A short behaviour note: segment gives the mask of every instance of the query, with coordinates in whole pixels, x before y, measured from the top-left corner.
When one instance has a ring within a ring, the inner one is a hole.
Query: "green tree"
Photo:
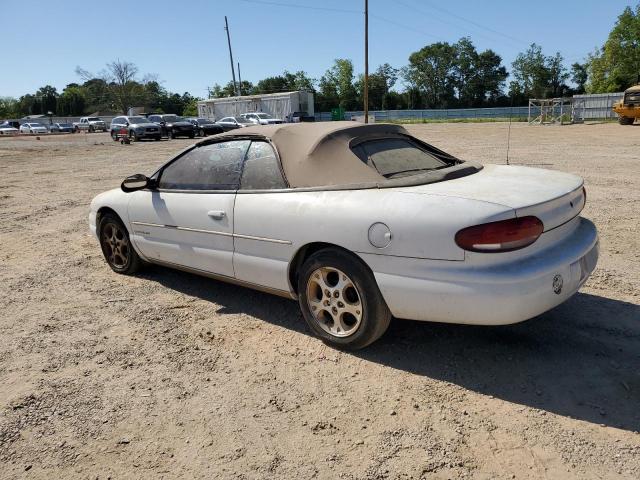
[[[48,112],[56,113],[58,93],[56,88],[49,85],[47,85],[38,89],[35,95],[39,100],[40,104],[41,112],[45,114]]]
[[[589,81],[586,88],[589,93],[610,92],[622,91],[636,83],[640,72],[640,3],[633,9],[627,6],[618,18],[603,47],[598,49],[588,57],[588,65]]]
[[[58,115],[69,116],[79,116],[85,113],[86,103],[87,103],[86,94],[83,88],[77,84],[73,83],[66,86],[62,93],[57,100],[57,108],[56,112]]]
[[[354,84],[353,62],[348,59],[336,59],[333,66],[325,72],[319,83],[321,95],[327,94],[326,100],[337,101],[338,105],[333,104],[347,110],[358,109],[357,93]]]
[[[109,105],[113,108],[118,110],[122,113],[126,113],[130,107],[144,105],[146,100],[146,92],[143,84],[153,80],[153,76],[140,82],[137,78],[138,68],[135,64],[126,61],[122,61],[118,59],[107,64],[105,69],[98,77],[77,66],[76,73],[87,81],[98,79],[103,81],[106,86],[105,97]]]
[[[572,64],[571,69],[571,81],[576,84],[576,88],[573,92],[577,94],[581,94],[585,92],[586,86],[588,79],[588,65],[576,62]]]
[[[534,43],[525,51],[518,55],[512,65],[512,75],[514,79],[510,84],[510,94],[518,102],[522,102],[529,98],[544,98],[557,97],[569,90],[565,83],[569,76],[562,56],[559,52],[554,55],[548,57],[544,55],[540,46]]]
[[[20,97],[18,101],[18,110],[22,116],[32,115],[37,115],[42,113],[42,108],[41,103],[37,97],[31,94],[27,94]]]
[[[394,68],[389,64],[385,63],[377,68],[374,72],[369,75],[368,90],[369,109],[384,109],[389,108],[387,104],[388,96],[391,89],[396,83],[398,76],[398,70]],[[364,75],[359,75],[358,79],[355,83],[355,88],[357,92],[359,105],[358,109],[363,108],[364,88]]]
[[[16,118],[21,116],[21,113],[19,109],[19,104],[18,100],[12,97],[0,97],[0,118],[4,119],[11,118]]]
[[[446,42],[438,42],[424,47],[418,51],[412,53],[409,57],[409,65],[403,69],[403,76],[412,91],[417,89],[422,99],[422,106],[429,108],[446,108],[454,104],[455,90],[455,75],[457,48]]]

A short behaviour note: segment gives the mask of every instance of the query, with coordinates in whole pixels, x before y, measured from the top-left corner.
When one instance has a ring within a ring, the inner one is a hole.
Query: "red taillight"
[[[468,251],[488,253],[505,252],[523,248],[535,242],[543,232],[544,228],[542,221],[533,215],[524,217],[488,223],[470,227],[460,230],[455,237],[456,244],[461,248]]]

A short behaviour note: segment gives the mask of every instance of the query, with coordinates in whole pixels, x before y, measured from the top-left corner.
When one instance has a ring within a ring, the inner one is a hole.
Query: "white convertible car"
[[[411,136],[399,125],[328,122],[249,127],[207,138],[182,152],[150,176],[139,174],[126,178],[120,188],[98,195],[91,203],[90,228],[99,241],[108,265],[118,273],[133,274],[144,261],[181,269],[296,299],[311,330],[326,342],[339,348],[362,348],[383,335],[392,317],[429,321],[486,325],[510,324],[531,318],[560,304],[576,292],[594,269],[598,258],[598,236],[593,223],[579,216],[587,198],[580,176],[535,168],[467,163]]]

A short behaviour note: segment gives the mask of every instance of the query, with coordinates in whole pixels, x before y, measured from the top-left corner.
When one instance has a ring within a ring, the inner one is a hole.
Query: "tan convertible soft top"
[[[377,187],[394,186],[401,184],[428,183],[437,179],[426,179],[416,182],[417,178],[425,175],[416,175],[397,180],[389,180],[361,161],[350,148],[351,141],[374,138],[403,135],[411,136],[402,126],[393,124],[365,124],[346,121],[334,122],[302,123],[255,126],[238,129],[211,137],[201,142],[203,144],[236,138],[256,137],[270,140],[277,149],[286,178],[292,188],[345,186]],[[460,169],[455,166],[432,173],[442,172],[439,176],[446,174],[445,170]]]

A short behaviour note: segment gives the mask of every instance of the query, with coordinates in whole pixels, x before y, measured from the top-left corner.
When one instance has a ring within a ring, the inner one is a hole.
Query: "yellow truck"
[[[613,111],[619,116],[618,120],[621,125],[632,125],[636,118],[640,118],[640,84],[629,88],[624,93],[623,99],[613,104]]]

